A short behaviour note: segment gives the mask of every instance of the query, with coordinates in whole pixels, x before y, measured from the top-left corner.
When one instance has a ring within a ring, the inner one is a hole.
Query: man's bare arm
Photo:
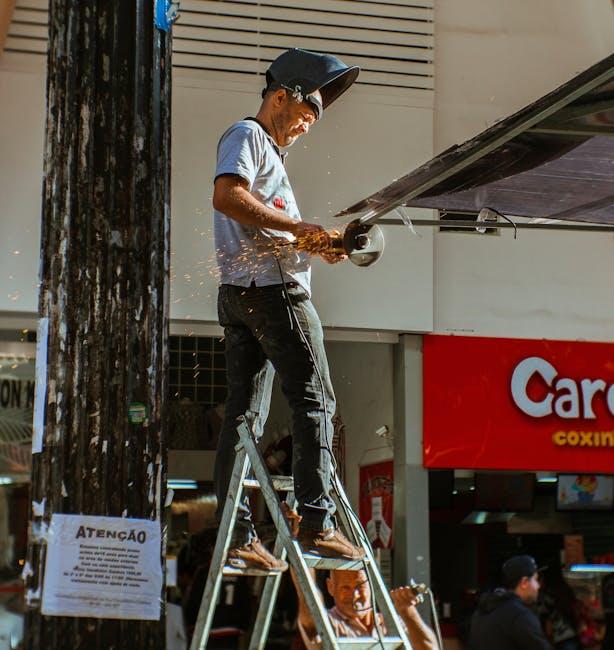
[[[310,611],[307,605],[301,589],[300,590],[294,570],[291,566],[290,571],[297,595],[299,608],[298,609],[298,619],[308,638],[310,639],[314,639],[318,633]],[[310,569],[313,579],[315,579],[315,569]],[[318,597],[322,600],[321,594],[318,590]]]
[[[413,592],[410,587],[401,587],[390,592],[395,608],[407,627],[409,639],[414,650],[439,650],[438,643],[434,633],[431,629],[422,619],[416,607],[418,602]]]
[[[413,650],[439,650],[439,646],[434,633],[430,627],[425,623],[414,606],[414,613],[407,616],[403,619],[407,627],[409,639],[412,645]]]
[[[297,239],[310,238],[318,240],[317,250],[312,247],[304,247],[311,252],[318,252],[330,246],[330,237],[322,226],[295,220],[286,214],[268,207],[261,202],[249,192],[247,181],[239,176],[229,175],[221,175],[215,181],[213,199],[213,205],[215,209],[242,224],[263,228],[267,228],[292,233]]]

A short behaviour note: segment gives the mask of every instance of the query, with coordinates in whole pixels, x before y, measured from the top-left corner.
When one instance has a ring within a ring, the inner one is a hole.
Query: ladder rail
[[[295,571],[297,581],[314,620],[315,625],[321,638],[323,650],[337,650],[336,637],[317,588],[310,574],[299,544],[292,536],[288,522],[282,510],[281,502],[277,493],[273,488],[262,454],[256,445],[250,427],[244,417],[238,427],[239,434],[252,466],[252,470],[260,484],[261,491],[278,531],[278,536],[288,553],[288,558]]]
[[[215,546],[203,594],[191,643],[190,650],[205,650],[209,635],[223,577],[222,571],[230,547],[232,527],[236,519],[239,504],[243,491],[243,483],[249,470],[249,462],[246,450],[242,446],[237,452],[225,505],[222,516]]]
[[[266,578],[263,590],[261,596],[258,611],[252,632],[248,650],[265,650],[266,641],[268,637],[273,611],[281,582],[282,574],[280,573],[274,576],[270,576]],[[284,561],[288,555],[282,539],[278,533],[273,553]],[[295,507],[296,500],[293,492],[289,492],[286,499],[287,506],[292,509]]]
[[[377,566],[371,545],[362,525],[355,514],[349,515],[344,506],[349,503],[344,489],[336,474],[333,477],[334,489],[342,506],[337,511],[340,519],[351,538],[352,542],[364,548],[366,554],[365,571],[368,573],[373,591],[372,598],[374,602],[380,604],[379,611],[382,613],[388,634],[394,634],[402,639],[405,648],[412,649],[404,627],[396,610],[394,604]]]
[[[366,637],[350,638],[346,637],[339,639],[338,644],[339,650],[343,650],[346,648],[353,650],[397,650],[401,648],[407,648],[398,637],[382,637],[382,642],[375,638]]]

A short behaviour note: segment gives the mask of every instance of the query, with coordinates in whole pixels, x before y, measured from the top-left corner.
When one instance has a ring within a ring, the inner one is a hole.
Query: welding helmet
[[[348,67],[339,59],[334,56],[295,48],[286,51],[273,61],[266,73],[266,87],[262,93],[263,98],[267,91],[283,88],[291,92],[292,96],[298,101],[306,101],[315,109],[318,120],[324,110],[353,84],[359,73],[359,66]],[[316,90],[320,91],[322,102],[312,95]]]

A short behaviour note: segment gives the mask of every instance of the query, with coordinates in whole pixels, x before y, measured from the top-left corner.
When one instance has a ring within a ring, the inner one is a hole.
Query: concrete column
[[[428,489],[428,472],[422,465],[422,337],[417,335],[401,335],[394,351],[394,548],[393,582],[395,586],[406,584],[412,577],[418,582],[430,583],[429,520]]]

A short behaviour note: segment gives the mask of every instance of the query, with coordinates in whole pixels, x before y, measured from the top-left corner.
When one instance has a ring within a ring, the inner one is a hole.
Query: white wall
[[[611,0],[436,0],[436,77],[435,149],[441,151],[454,144],[462,142],[563,83],[586,68],[614,51],[614,8]]]
[[[614,48],[614,9],[611,0],[438,0],[436,7],[436,106],[434,139],[437,152],[465,140],[542,95],[611,53]],[[516,242],[509,230],[498,237],[435,232],[435,276],[434,329],[438,332],[467,332],[490,336],[603,340],[614,340],[614,275],[613,234],[521,232]]]
[[[404,170],[427,160],[432,156],[432,107],[423,99],[402,94],[381,95],[359,88],[353,89],[331,109],[305,140],[289,152],[289,171],[304,217],[333,228],[344,225],[331,219],[331,215],[384,184]],[[193,78],[175,73],[173,99],[172,198],[172,318],[215,323],[216,278],[213,252],[211,194],[218,136],[234,121],[258,111],[260,84],[255,79],[242,84],[218,79]],[[0,312],[35,312],[37,308],[37,276],[38,270],[45,84],[43,59],[7,54],[0,59],[0,197],[0,277],[4,279],[0,300]],[[331,268],[317,260],[314,266],[314,294],[325,326],[402,330],[429,330],[432,326],[432,233],[413,240],[405,233],[405,237],[388,237],[387,252],[380,264],[366,271],[348,263]]]
[[[436,234],[435,280],[436,284],[435,317],[435,331],[445,333],[472,333],[491,336],[607,341],[614,340],[614,234],[531,232],[521,230],[516,242],[510,230],[498,237],[448,233]]]
[[[0,70],[0,307],[0,311],[36,312],[38,308],[37,294],[40,232],[40,218],[42,190],[42,159],[44,128],[44,109],[45,77],[36,67],[33,71]]]

